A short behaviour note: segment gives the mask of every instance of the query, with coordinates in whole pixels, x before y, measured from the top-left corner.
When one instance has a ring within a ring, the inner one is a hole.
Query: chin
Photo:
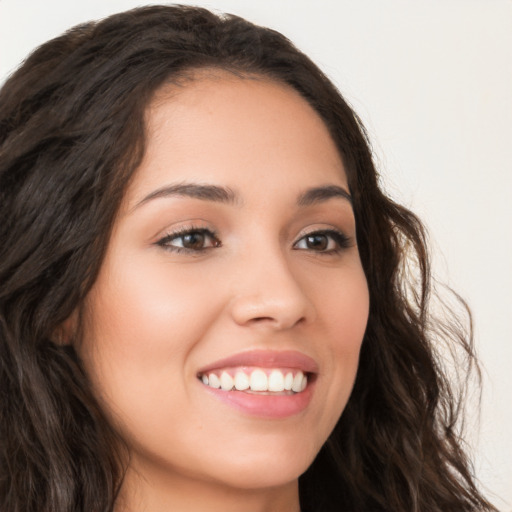
[[[249,467],[239,468],[233,471],[227,471],[221,475],[222,479],[218,482],[233,488],[243,490],[255,490],[260,489],[282,487],[297,481],[300,475],[307,469],[308,465],[306,464],[299,469],[277,465],[273,467],[268,466],[264,468]]]
[[[295,449],[292,453],[287,450],[261,450],[256,454],[247,454],[241,457],[239,452],[233,454],[233,458],[219,462],[216,466],[216,477],[232,487],[242,489],[252,489],[277,487],[285,485],[295,481],[308,469],[314,459],[316,452],[310,454],[305,450]]]

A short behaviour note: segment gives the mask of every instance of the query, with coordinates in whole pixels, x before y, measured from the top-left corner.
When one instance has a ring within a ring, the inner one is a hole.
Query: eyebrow
[[[163,187],[152,192],[146,196],[139,202],[135,205],[134,210],[153,199],[167,197],[178,196],[182,196],[227,204],[234,204],[238,202],[238,196],[233,190],[228,187],[224,187],[213,185],[206,185],[190,183],[181,183]]]
[[[237,193],[230,188],[216,185],[199,184],[191,183],[179,183],[160,188],[150,193],[135,205],[132,211],[153,199],[176,196],[182,196],[226,204],[238,204],[241,202]],[[297,206],[304,207],[323,202],[333,198],[341,198],[346,200],[352,205],[352,198],[348,191],[341,187],[336,185],[326,185],[308,189],[297,198]]]
[[[299,196],[297,204],[302,207],[309,206],[318,203],[324,202],[332,198],[341,198],[346,200],[352,205],[352,198],[349,192],[340,186],[334,185],[327,185],[309,189]]]

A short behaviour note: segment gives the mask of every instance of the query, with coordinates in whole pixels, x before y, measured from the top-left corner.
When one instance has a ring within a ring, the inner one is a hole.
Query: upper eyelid
[[[217,242],[220,242],[216,232],[209,228],[203,227],[199,227],[188,226],[181,228],[177,229],[174,231],[164,232],[164,234],[158,237],[156,241],[156,245],[164,246],[165,243],[178,238],[183,237],[189,234],[194,233],[204,233],[213,240]]]
[[[178,237],[192,233],[199,232],[208,234],[215,237],[215,232],[209,228],[203,227],[185,227],[183,228],[179,228],[174,231],[170,231],[164,234],[164,237]]]
[[[216,237],[217,231],[207,226],[199,225],[201,224],[196,225],[190,224],[186,224],[175,228],[166,228],[160,231],[160,233],[156,238],[160,239],[165,238],[169,238],[182,236],[191,233],[198,232],[202,232],[207,233]]]
[[[203,249],[216,248],[223,245],[217,231],[208,227],[188,225],[185,226],[166,232],[156,240],[156,244],[159,245],[164,246],[166,242],[172,241],[173,239],[182,237],[195,232],[203,233],[217,243],[211,247],[206,247]],[[324,234],[328,236],[338,235],[350,245],[353,245],[353,237],[349,235],[343,230],[337,227],[330,226],[310,228],[306,230],[302,230],[299,234],[294,237],[292,244],[294,246],[306,237],[318,234]],[[340,240],[333,240],[337,243],[340,244]]]
[[[205,233],[213,237],[217,237],[217,232],[211,228],[196,226],[188,226],[181,228],[179,228],[174,231],[165,232],[160,238],[168,238],[177,237],[185,235],[196,232],[200,232]],[[296,241],[313,234],[320,233],[324,234],[335,233],[348,237],[344,230],[338,228],[332,227],[326,227],[324,228],[318,228],[310,229],[306,231],[301,231],[295,238]]]
[[[353,238],[344,230],[333,226],[328,226],[326,227],[314,227],[316,228],[301,231],[296,237],[296,241],[300,240],[305,237],[319,233],[322,234],[338,234],[349,239]]]
[[[337,229],[333,228],[325,228],[323,229],[317,229],[304,233],[297,237],[296,241],[293,243],[296,243],[301,240],[309,236],[318,235],[318,234],[322,235],[331,236],[337,235],[349,241],[353,238],[348,235],[342,230]]]

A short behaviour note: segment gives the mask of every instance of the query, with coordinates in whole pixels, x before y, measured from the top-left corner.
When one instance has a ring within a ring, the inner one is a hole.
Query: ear
[[[71,344],[75,337],[77,331],[79,314],[78,309],[75,309],[72,314],[53,331],[51,338],[54,343],[58,345],[67,345]]]

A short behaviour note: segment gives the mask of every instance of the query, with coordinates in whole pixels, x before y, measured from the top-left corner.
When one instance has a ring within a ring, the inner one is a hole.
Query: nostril
[[[235,296],[230,303],[231,315],[237,324],[249,326],[266,326],[278,329],[287,329],[303,323],[307,319],[312,319],[314,308],[307,296],[300,289],[274,285],[276,286],[260,286],[258,293],[246,293]],[[256,285],[251,281],[252,286]]]
[[[283,318],[276,315],[276,317],[267,316],[255,317],[249,320],[249,323],[256,324],[268,324],[277,328],[283,329],[284,328],[293,327],[303,322],[306,319],[303,317],[298,318],[295,322],[291,319]]]

